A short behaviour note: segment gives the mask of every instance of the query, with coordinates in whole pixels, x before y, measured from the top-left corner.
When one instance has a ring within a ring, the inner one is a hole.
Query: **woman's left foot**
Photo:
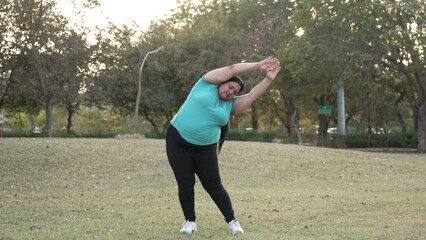
[[[180,233],[183,234],[191,234],[197,231],[197,226],[195,222],[193,221],[188,221],[186,220],[183,224],[182,228],[180,229]]]

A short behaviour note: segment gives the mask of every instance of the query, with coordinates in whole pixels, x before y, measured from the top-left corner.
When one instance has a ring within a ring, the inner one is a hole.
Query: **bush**
[[[227,140],[241,141],[245,141],[266,142],[273,142],[273,140],[277,138],[282,139],[283,139],[283,136],[273,131],[254,131],[252,130],[246,131],[235,129],[230,129],[226,137]]]
[[[382,134],[376,136],[377,142],[377,147],[395,147],[402,148],[406,147],[407,143],[406,142],[406,136],[401,134]]]
[[[164,139],[165,137],[165,133],[150,132],[146,131],[142,131],[142,133],[141,134],[147,138],[158,139]]]
[[[358,135],[350,134],[352,135],[347,135],[346,138],[345,143],[346,141],[346,147],[351,148],[365,148],[370,147],[370,144],[368,140],[368,135],[366,134],[356,134]]]
[[[369,141],[368,134],[355,134],[347,135],[345,140],[347,148],[365,148],[370,147],[374,148],[381,147],[387,147],[410,148],[417,148],[418,143],[418,139],[416,135],[412,133],[405,133],[407,134],[401,133],[393,134],[372,134]]]
[[[383,148],[387,147],[410,148],[417,148],[418,142],[418,138],[416,134],[412,133],[402,133],[374,134],[370,135],[370,140],[368,134],[364,133],[362,134],[350,134],[343,136],[335,134],[328,134],[322,141],[324,147],[337,148]],[[250,130],[248,131],[236,129],[230,129],[225,140],[242,141],[267,142],[276,142],[290,144],[297,144],[298,140],[295,134],[289,136],[280,131],[258,131]],[[68,133],[64,132],[54,133],[54,137],[67,138],[113,138],[122,135],[129,134],[124,132],[114,131],[98,131],[90,129],[84,132],[78,133],[74,132]],[[3,131],[3,137],[45,137],[45,135],[31,132],[32,131]],[[317,134],[303,134],[302,137],[303,144],[319,145],[318,140],[319,139]],[[161,139],[165,139],[165,133],[158,133],[147,131],[141,131],[138,134],[147,138]]]

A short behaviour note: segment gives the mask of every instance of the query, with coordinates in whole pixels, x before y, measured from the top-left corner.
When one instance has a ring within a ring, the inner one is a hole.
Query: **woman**
[[[219,152],[224,140],[224,133],[221,129],[225,129],[231,115],[237,115],[245,110],[268,89],[280,70],[280,62],[275,58],[268,57],[264,61],[249,63],[239,63],[213,70],[204,75],[193,87],[186,100],[171,121],[166,134],[166,148],[168,159],[175,176],[178,186],[178,194],[185,221],[179,233],[190,234],[197,230],[196,219],[194,208],[194,196],[195,174],[197,175],[203,187],[208,193],[223,215],[228,225],[228,230],[233,234],[241,234],[245,232],[235,217],[230,198],[221,181],[219,170],[217,152],[219,139]],[[243,81],[236,75],[255,70],[265,71],[266,77],[247,94],[237,96],[244,88]]]

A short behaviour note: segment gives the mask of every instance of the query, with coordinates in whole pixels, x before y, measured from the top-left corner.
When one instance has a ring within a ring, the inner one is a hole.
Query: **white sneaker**
[[[191,234],[197,231],[197,226],[195,222],[193,221],[185,221],[183,224],[182,228],[180,229],[180,233],[183,234]]]
[[[228,227],[229,232],[230,232],[235,235],[238,234],[243,234],[244,232],[243,228],[242,228],[237,220],[231,220],[233,221],[229,222]]]

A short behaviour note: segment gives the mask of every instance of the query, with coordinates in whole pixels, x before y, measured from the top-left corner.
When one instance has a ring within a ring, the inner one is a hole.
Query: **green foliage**
[[[417,135],[410,133],[390,133],[386,134],[372,134],[369,141],[368,134],[350,134],[342,136],[337,134],[329,134],[322,140],[324,143],[324,147],[335,148],[413,148],[417,148]],[[242,141],[267,142],[277,142],[293,144],[297,144],[297,136],[293,135],[289,136],[275,131],[247,131],[235,129],[230,129],[226,138],[227,140]],[[315,145],[317,141],[318,136],[313,134],[302,134],[303,143],[307,145]]]
[[[31,131],[31,127],[29,123],[27,118],[27,114],[23,113],[17,113],[12,116],[9,119],[6,126],[10,129],[13,129],[13,131],[16,131],[20,133],[27,133]]]
[[[280,143],[293,144],[297,144],[298,140],[296,135],[289,135],[285,134],[281,131],[263,131],[259,130],[257,131],[252,130],[230,129],[226,137],[226,140],[237,141],[244,141],[263,142],[267,142],[271,143],[273,142]],[[316,135],[307,133],[308,134],[303,134],[302,138],[305,145],[313,145]]]
[[[148,30],[142,32],[132,27],[110,25],[105,29],[99,29],[95,44],[87,42],[87,29],[82,28],[77,32],[68,27],[68,19],[54,11],[56,2],[52,0],[40,1],[6,0],[2,3],[0,28],[3,40],[0,45],[0,110],[38,115],[43,107],[53,103],[56,110],[60,104],[66,106],[72,114],[77,114],[81,105],[93,107],[106,106],[112,107],[117,117],[107,116],[109,123],[104,123],[101,116],[89,117],[90,121],[76,118],[68,136],[102,136],[121,131],[128,132],[127,121],[122,116],[134,114],[137,77],[142,58],[148,52],[164,45],[163,50],[148,60],[143,73],[140,113],[147,121],[140,124],[147,132],[153,131],[160,135],[163,125],[171,119],[183,102],[196,80],[206,72],[216,67],[243,61],[255,61],[270,55],[276,56],[282,61],[282,69],[271,89],[271,94],[266,94],[258,100],[250,113],[239,116],[242,122],[250,122],[255,129],[259,126],[273,129],[277,126],[289,129],[294,128],[291,117],[296,116],[303,127],[314,129],[319,121],[315,106],[319,102],[335,105],[337,81],[344,80],[348,124],[363,127],[370,124],[376,128],[387,128],[397,125],[408,131],[417,131],[416,125],[410,122],[417,121],[419,130],[425,129],[424,99],[425,79],[425,0],[387,1],[279,0],[200,1],[198,5],[189,0],[178,1],[172,15],[153,23]],[[270,141],[273,134],[255,135],[236,133],[236,138]],[[62,128],[67,123],[63,116],[60,120],[50,119],[56,135],[63,135]],[[401,146],[404,140],[396,138],[377,140],[377,144]],[[263,76],[257,74],[244,76],[248,90]],[[334,115],[319,122],[321,134],[336,120]],[[324,141],[335,147],[340,147],[340,141],[323,135]],[[98,1],[89,1],[86,7],[97,7]],[[418,137],[424,140],[426,133],[420,132]],[[44,117],[51,118],[48,112]]]
[[[230,129],[230,130],[225,138],[229,140],[242,141],[246,141],[267,142],[272,142],[277,136],[278,135],[274,132],[270,131],[257,131],[249,130],[247,131]]]
[[[371,145],[368,140],[368,135],[366,134],[358,134],[354,135],[347,135],[346,140],[346,146],[350,148],[367,148]]]
[[[114,112],[109,108],[102,109],[91,107],[83,106],[74,117],[73,126],[71,133],[67,133],[65,128],[67,123],[67,113],[64,108],[53,108],[53,115],[54,137],[98,137],[107,138],[112,137],[121,132],[125,132],[126,128],[122,123],[126,121],[121,116]],[[34,116],[23,113],[17,113],[7,118],[5,126],[9,130],[4,133],[5,137],[42,137],[45,130],[45,112],[41,111],[37,116]],[[43,133],[37,133],[34,131],[36,127],[40,127]]]
[[[380,147],[389,148],[412,148],[416,149],[418,144],[416,135],[412,133],[390,133],[386,134],[372,134],[369,138],[368,134],[352,134],[345,136],[344,140],[348,148],[382,148]]]
[[[142,135],[146,137],[146,138],[157,139],[163,139],[165,138],[165,134],[164,133],[160,133],[151,131],[142,131]]]

